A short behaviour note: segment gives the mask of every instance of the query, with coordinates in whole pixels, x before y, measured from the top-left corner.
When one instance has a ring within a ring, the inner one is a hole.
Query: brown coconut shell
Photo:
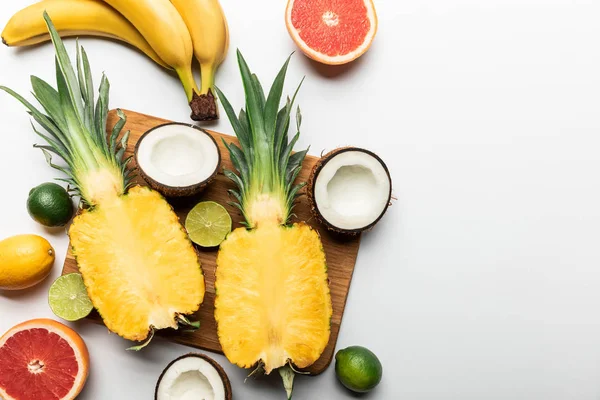
[[[157,400],[158,396],[158,389],[163,378],[167,370],[176,362],[182,359],[192,357],[200,358],[207,362],[216,369],[223,382],[225,393],[225,400],[232,400],[233,397],[231,385],[229,378],[224,370],[216,361],[209,357],[205,355],[197,353],[188,353],[170,362],[165,368],[161,374],[157,382],[155,389],[155,394],[154,399]]]
[[[221,165],[221,153],[219,147],[215,138],[206,131],[194,125],[182,123],[164,123],[149,130],[142,135],[135,146],[134,156],[137,168],[137,170],[142,178],[147,182],[150,187],[167,197],[175,198],[176,197],[188,197],[193,196],[203,191],[209,184],[213,182],[217,175]],[[169,125],[179,125],[193,128],[206,135],[211,139],[215,146],[218,157],[214,172],[205,180],[193,185],[182,187],[176,187],[162,184],[151,177],[139,166],[138,157],[139,146],[143,141],[145,137],[157,129]]]
[[[391,204],[392,190],[392,180],[387,166],[379,156],[372,152],[363,148],[351,147],[342,147],[331,151],[325,155],[314,165],[307,183],[307,195],[312,213],[315,218],[328,229],[336,233],[354,236],[371,229],[379,222],[384,215]],[[335,156],[350,151],[354,151],[366,153],[374,158],[381,164],[385,171],[390,182],[390,189],[386,206],[377,219],[367,226],[352,230],[342,229],[333,225],[325,219],[319,210],[315,197],[315,185],[318,176],[327,163],[332,160]]]

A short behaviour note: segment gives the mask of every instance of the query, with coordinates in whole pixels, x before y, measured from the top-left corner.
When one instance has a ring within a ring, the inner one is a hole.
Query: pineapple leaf
[[[79,118],[71,100],[71,96],[67,93],[69,89],[67,83],[63,74],[61,73],[58,58],[58,57],[55,58],[56,64],[56,72],[57,86],[60,100],[59,103],[66,121],[67,129],[78,132],[83,132],[84,126]],[[73,143],[74,147],[76,147],[80,150],[85,147],[88,137],[82,137],[78,143]],[[90,158],[88,166],[95,165],[95,160]]]
[[[296,117],[297,131],[300,131],[302,120],[302,116],[300,106],[297,107]]]
[[[45,10],[43,16],[49,29],[50,36],[56,50],[57,65],[64,79],[67,89],[68,87],[67,93],[73,106],[73,110],[80,123],[83,123],[83,114],[84,110],[83,103],[78,86],[78,82],[65,47],[58,33],[54,27],[48,14]]]
[[[287,399],[290,400],[292,399],[293,390],[295,373],[289,365],[279,368],[278,371],[280,373],[287,396]]]
[[[298,140],[299,138],[300,133],[298,132],[287,145],[284,150],[284,151],[281,156],[279,165],[280,171],[282,171],[285,173],[287,166],[290,160],[291,155],[293,148]]]
[[[249,173],[247,165],[244,154],[239,147],[232,143],[228,144],[223,140],[224,144],[230,153],[230,157],[233,164],[236,169],[241,175],[241,177],[244,182],[248,182],[249,178]]]
[[[238,209],[239,210],[246,221],[248,220],[248,217],[245,211],[245,210],[241,204],[236,202],[228,202],[227,204]],[[248,228],[250,228],[250,224],[246,222],[242,222],[240,223]]]
[[[299,131],[288,144],[288,132],[294,103],[304,79],[300,82],[292,98],[288,97],[285,106],[280,106],[283,90],[291,56],[287,58],[270,88],[269,94],[266,100],[264,91],[256,75],[252,73],[239,49],[237,55],[239,67],[245,92],[245,108],[236,116],[230,103],[222,92],[217,88],[216,90],[239,141],[239,145],[224,143],[237,173],[226,170],[224,175],[236,184],[238,190],[231,193],[239,201],[235,204],[243,213],[249,228],[255,227],[259,220],[271,220],[285,225],[290,218],[290,205],[294,202],[300,188],[292,186],[301,169],[307,150],[292,155],[293,148],[299,137]],[[296,123],[299,129],[302,116],[298,110]]]
[[[85,104],[85,113],[86,126],[92,133],[95,132],[94,127],[94,91],[92,74],[88,58],[84,48],[77,45],[77,59],[78,73],[80,81],[80,88]],[[97,132],[100,141],[104,144],[106,143],[104,130],[101,132]]]
[[[62,157],[59,150],[57,150],[51,146],[46,145],[42,145],[34,144],[33,147],[36,148],[43,150],[41,151],[45,151],[44,153],[46,156],[46,153],[52,153],[60,157]]]
[[[288,200],[288,206],[291,207],[296,199],[297,196],[300,190],[306,186],[305,182],[292,186],[291,190],[289,191]]]
[[[250,139],[249,137],[250,133],[250,129],[245,129],[237,118],[232,106],[225,96],[218,87],[215,86],[215,90],[231,123],[235,133],[243,148],[248,148]]]
[[[79,38],[76,38],[76,58],[77,74],[80,91],[85,107],[89,103],[89,99],[87,89],[87,84],[85,80],[85,77],[83,73],[83,66],[81,60],[81,48],[79,44]],[[87,115],[87,106],[86,109],[86,117]]]
[[[251,129],[248,117],[244,109],[241,109],[238,117],[239,123],[244,132],[244,136],[245,140],[243,141],[238,139],[244,151],[248,150],[252,155],[252,146],[250,146],[249,139],[251,136]]]
[[[121,137],[120,145],[122,150],[126,150],[127,148],[128,141],[130,136],[130,132],[128,129],[123,135],[122,139]]]
[[[53,163],[52,160],[53,158],[51,153],[44,148],[43,147],[39,147],[42,151],[45,157],[46,161],[49,166],[66,174],[70,176],[70,174],[68,170],[60,166]]]
[[[183,328],[183,331],[195,331],[199,329],[200,329],[201,323],[200,321],[192,321],[185,316],[181,314],[177,316],[178,321],[177,321],[179,326]]]
[[[105,137],[106,133],[105,129],[106,129],[108,111],[110,83],[103,73],[99,90],[99,96],[96,105],[95,111],[96,135],[96,142],[100,145],[99,147],[103,148],[106,155],[108,156],[109,148]],[[91,132],[95,132],[92,128]]]
[[[58,142],[51,138],[46,135],[43,134],[36,129],[36,128],[32,121],[31,124],[33,130],[36,134],[42,138],[56,150],[56,152],[59,152],[64,159],[65,155],[67,163],[70,158],[71,157],[68,157],[69,152],[67,148],[65,148],[61,142]]]
[[[131,171],[127,166],[129,159],[123,159],[124,153],[111,148],[106,138],[105,128],[108,109],[109,81],[103,76],[99,91],[98,104],[94,104],[93,82],[88,58],[85,50],[77,45],[76,73],[60,37],[48,15],[44,11],[44,16],[55,50],[56,90],[41,79],[33,76],[31,82],[33,95],[48,115],[46,115],[24,98],[10,89],[0,85],[1,89],[15,98],[25,106],[32,117],[46,132],[42,133],[32,124],[33,131],[48,144],[35,146],[42,150],[50,166],[68,175],[67,181],[75,186],[75,190],[81,195],[84,203],[93,206],[103,199],[123,194],[131,179]],[[60,156],[66,163],[66,167],[55,164],[52,160],[52,154]],[[113,132],[117,138],[125,122],[120,120]],[[95,174],[101,174],[104,178],[100,180],[89,178]],[[121,146],[126,146],[127,136],[125,134]]]
[[[233,172],[227,169],[223,170],[225,176],[231,180],[237,185],[240,190],[240,194],[245,192],[245,187],[244,183],[240,177]]]
[[[252,73],[251,75],[252,79],[252,84],[254,92],[257,96],[259,111],[264,112],[266,100],[265,97],[265,93],[263,88],[256,74]]]
[[[230,189],[229,188],[228,193],[232,196],[241,204],[243,201],[242,197],[239,192],[234,189]]]
[[[286,172],[286,181],[292,183],[296,178],[298,174],[302,167],[302,164],[309,149],[297,152],[291,155],[288,161]]]
[[[51,119],[47,116],[42,113],[34,106],[29,102],[21,96],[12,90],[4,86],[0,86],[0,90],[2,90],[6,92],[15,98],[25,106],[29,111],[31,116],[51,134],[55,139],[60,140],[62,134]]]
[[[154,327],[151,327],[150,332],[148,339],[139,345],[130,347],[125,350],[129,351],[133,351],[137,352],[140,351],[149,345],[153,338],[155,333],[155,331]]]
[[[275,133],[279,105],[281,101],[285,79],[291,57],[291,54],[287,59],[277,76],[270,90],[266,104],[264,113],[265,129],[274,139]]]
[[[288,142],[288,133],[290,122],[290,116],[293,105],[296,99],[298,93],[303,84],[305,78],[302,78],[291,100],[288,96],[287,102],[285,108],[280,111],[281,117],[281,121],[279,114],[277,124],[275,141],[276,155],[278,160],[286,154],[283,151],[284,147]]]
[[[30,79],[34,96],[48,114],[52,116],[54,122],[60,131],[66,129],[66,123],[60,105],[60,98],[58,92],[44,80],[32,75]]]
[[[252,129],[251,135],[254,143],[256,144],[266,140],[264,126],[263,114],[261,101],[264,97],[264,92],[258,94],[255,86],[254,81],[256,78],[252,76],[249,68],[241,52],[238,50],[237,55],[246,97],[246,109]]]
[[[109,150],[110,154],[114,154],[116,150],[117,144],[117,139],[123,128],[126,122],[126,117],[121,109],[117,109],[117,114],[119,118],[118,122],[114,126],[111,133],[109,141]]]
[[[34,144],[34,147],[43,148],[48,147],[55,154],[59,156],[65,160],[70,167],[72,167],[68,153],[68,152],[61,144],[56,142],[50,138],[38,131],[33,123],[31,123],[32,128],[35,133],[46,141],[50,146],[46,146]]]

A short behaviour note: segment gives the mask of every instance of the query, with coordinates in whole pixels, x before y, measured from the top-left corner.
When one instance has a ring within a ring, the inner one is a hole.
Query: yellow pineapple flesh
[[[251,231],[241,228],[236,229],[221,246],[217,261],[218,267],[216,275],[218,294],[215,305],[220,341],[227,358],[241,367],[248,368],[260,362],[264,364],[266,373],[283,366],[290,360],[299,368],[309,367],[319,358],[329,340],[332,310],[328,285],[325,257],[318,233],[302,222],[288,227],[271,224],[262,225]]]
[[[295,183],[301,169],[307,150],[293,153],[292,149],[298,140],[302,117],[299,108],[296,114],[296,134],[289,140],[290,117],[295,95],[280,109],[280,105],[289,59],[280,70],[267,96],[256,76],[251,72],[239,50],[238,61],[245,91],[246,107],[236,114],[226,96],[216,87],[217,92],[238,139],[238,143],[226,143],[235,172],[226,169],[223,173],[237,185],[230,190],[235,205],[243,214],[245,228],[239,228],[232,232],[221,245],[217,259],[215,290],[215,315],[219,340],[223,350],[229,361],[243,368],[256,367],[255,371],[263,369],[267,375],[276,370],[281,375],[289,400],[293,389],[294,367],[307,368],[318,360],[329,342],[332,305],[328,282],[326,258],[318,233],[303,222],[290,224],[297,196],[305,183]]]
[[[48,15],[43,13],[56,53],[56,88],[33,75],[31,80],[34,98],[42,105],[43,112],[17,93],[6,87],[0,87],[21,102],[44,132],[33,126],[34,130],[46,144],[37,146],[43,151],[49,165],[64,174],[60,180],[67,182],[74,194],[80,196],[83,210],[74,220],[69,232],[73,252],[78,262],[89,296],[110,330],[127,339],[141,341],[156,329],[178,328],[178,323],[197,327],[184,316],[198,310],[204,295],[204,279],[196,253],[176,215],[163,197],[148,188],[132,187],[133,169],[129,167],[130,157],[126,157],[129,131],[122,131],[126,123],[126,115],[117,109],[118,120],[107,137],[106,126],[109,107],[109,81],[102,75],[97,97],[87,54],[84,49],[77,45],[76,59],[72,62],[60,37]],[[59,165],[52,162],[53,155],[62,158],[64,162]]]
[[[69,231],[73,252],[76,258],[91,300],[110,330],[129,340],[140,341],[147,337],[150,329],[177,328],[176,315],[196,312],[203,300],[205,290],[204,279],[196,253],[177,217],[170,206],[160,194],[147,188],[137,186],[129,190],[128,194],[108,200],[90,210],[84,210],[74,221]]]

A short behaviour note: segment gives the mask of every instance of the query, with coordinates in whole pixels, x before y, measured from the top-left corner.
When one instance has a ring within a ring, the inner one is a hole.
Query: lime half
[[[54,281],[49,290],[49,303],[50,307],[56,316],[68,321],[76,321],[88,316],[93,309],[93,304],[89,298],[81,275],[77,273],[72,273],[60,277]]]
[[[185,226],[191,240],[195,243],[203,247],[215,247],[221,244],[231,231],[232,223],[231,217],[225,208],[216,202],[208,201],[197,204],[189,213],[185,222]]]

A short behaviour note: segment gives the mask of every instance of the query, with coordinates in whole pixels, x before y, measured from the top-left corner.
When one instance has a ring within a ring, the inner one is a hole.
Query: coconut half
[[[329,229],[340,233],[351,234],[357,234],[373,227],[384,215],[390,203],[391,197],[392,182],[387,166],[376,154],[361,148],[348,147],[334,150],[323,157],[314,167],[309,180],[307,193],[313,213]]]
[[[158,381],[155,392],[155,400],[232,400],[232,392],[230,382],[225,372],[221,366],[212,359],[204,355],[198,354],[188,354],[174,360],[165,368]]]
[[[137,143],[135,151],[135,158],[140,174],[148,183],[151,187],[168,197],[178,197],[189,196],[199,193],[216,177],[221,161],[220,151],[214,138],[207,132],[192,125],[177,123],[168,123],[154,128],[145,133]]]

